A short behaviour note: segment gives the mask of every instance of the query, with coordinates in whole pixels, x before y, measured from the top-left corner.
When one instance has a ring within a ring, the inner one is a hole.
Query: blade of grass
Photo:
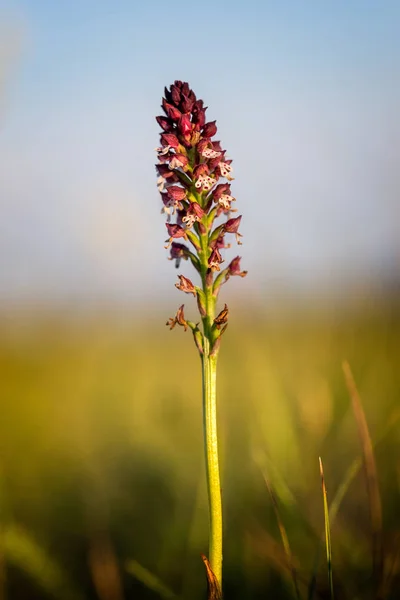
[[[155,575],[135,560],[130,560],[125,563],[125,570],[132,575],[149,589],[160,595],[165,600],[179,600],[179,597]]]
[[[353,461],[347,470],[342,482],[336,492],[329,509],[330,522],[332,526],[336,518],[342,502],[351,484],[361,468],[363,464],[363,459],[357,456]],[[321,551],[323,540],[323,532],[321,536],[321,541],[318,545],[313,570],[313,574],[309,585],[308,600],[312,600],[315,591],[317,574]],[[396,410],[392,414],[384,429],[373,443],[373,447],[374,447],[384,440],[386,436],[400,419],[400,410]]]
[[[279,500],[280,503],[291,510],[299,509],[296,516],[309,535],[314,536],[316,535],[315,528],[311,525],[309,521],[300,510],[300,505],[298,500],[289,487],[284,478],[276,467],[273,462],[261,448],[254,448],[252,452],[252,456],[259,469],[264,480],[268,479],[275,490],[275,494]]]
[[[332,525],[338,513],[341,504],[352,482],[358,473],[363,464],[363,459],[359,457],[354,459],[354,460],[349,467],[343,480],[335,494],[334,498],[331,503],[329,512],[331,525]],[[400,419],[400,410],[396,410],[391,416],[384,429],[378,437],[372,443],[372,448],[375,448],[386,436],[393,427]]]
[[[283,573],[285,577],[290,577],[290,574],[285,554],[279,542],[270,534],[264,530],[260,531],[258,527],[249,532],[248,539],[251,545],[252,550],[255,550],[258,556],[266,560],[271,567],[279,573]],[[301,596],[304,599],[309,583],[308,578],[299,571],[297,575]],[[315,593],[316,597],[322,600],[326,600],[326,595],[325,590],[316,588]]]
[[[366,478],[366,483],[370,511],[372,542],[373,577],[376,587],[378,588],[382,579],[383,561],[382,528],[382,507],[375,458],[371,439],[367,422],[359,394],[349,363],[345,360],[342,365],[346,384],[351,400],[363,453]]]
[[[292,507],[299,505],[293,493],[278,469],[263,448],[261,442],[257,447],[255,443],[252,449],[252,456],[253,460],[258,466],[263,476],[263,478],[273,482],[274,487],[281,502],[286,506]]]
[[[281,518],[279,509],[277,499],[268,478],[264,476],[264,480],[271,498],[272,503],[275,515],[280,533],[282,542],[291,576],[295,594],[296,598],[300,600],[301,597],[298,584],[297,576],[297,572],[295,567],[293,558],[287,533],[285,527]]]
[[[330,529],[329,512],[327,496],[327,492],[325,482],[322,460],[319,456],[319,460],[322,488],[324,509],[325,531],[326,552],[327,558],[328,576],[330,592],[330,596],[331,600],[335,599],[334,598],[333,582],[332,559],[331,536]]]

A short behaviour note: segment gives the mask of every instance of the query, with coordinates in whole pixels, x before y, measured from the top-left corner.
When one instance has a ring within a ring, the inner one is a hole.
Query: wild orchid
[[[169,319],[167,325],[172,329],[177,325],[191,330],[202,362],[204,434],[210,522],[208,559],[204,556],[209,584],[215,587],[214,593],[221,594],[222,585],[222,509],[219,468],[216,408],[216,369],[222,334],[227,330],[229,310],[227,305],[216,315],[216,306],[221,286],[233,276],[244,277],[247,272],[240,269],[241,256],[236,256],[224,268],[223,250],[230,247],[225,238],[231,235],[235,236],[237,243],[241,245],[239,229],[242,216],[231,216],[237,211],[232,207],[236,199],[231,193],[232,171],[232,160],[228,159],[220,141],[213,140],[218,130],[215,121],[206,122],[206,109],[203,100],[197,99],[187,82],[175,81],[169,89],[165,88],[162,106],[165,115],[155,117],[161,128],[160,145],[156,150],[159,162],[156,167],[159,176],[157,182],[163,205],[162,212],[166,214],[166,225],[168,237],[165,248],[170,250],[170,258],[178,269],[182,260],[189,260],[198,274],[201,285],[196,285],[184,275],[178,275],[178,281],[175,285],[180,291],[195,296],[202,324],[186,319],[183,304],[179,307],[175,317]]]

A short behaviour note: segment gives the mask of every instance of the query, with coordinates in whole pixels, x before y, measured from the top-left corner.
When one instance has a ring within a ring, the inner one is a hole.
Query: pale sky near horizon
[[[166,232],[156,185],[154,148],[158,145],[158,126],[155,121],[164,87],[177,79],[187,80],[208,107],[209,120],[217,119],[220,138],[233,161],[235,179],[232,187],[243,222],[244,245],[229,252],[228,258],[240,253],[250,277],[234,282],[232,294],[268,293],[268,288],[306,286],[352,278],[398,274],[400,265],[399,205],[400,89],[400,3],[363,1],[311,2],[212,2],[182,3],[91,0],[0,0],[0,157],[0,300],[60,299],[92,297],[101,299],[138,300],[169,294],[182,300],[175,288],[176,272],[163,247]],[[187,264],[180,272],[191,276]]]

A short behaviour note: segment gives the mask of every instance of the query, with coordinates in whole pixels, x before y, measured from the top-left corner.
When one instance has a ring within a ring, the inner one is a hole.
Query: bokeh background
[[[169,332],[164,323],[184,300],[174,287],[176,272],[163,247],[166,236],[154,169],[162,88],[177,79],[187,80],[206,104],[235,168],[233,190],[243,221],[242,267],[250,271],[246,279],[231,280],[222,292],[232,314],[219,365],[219,410],[225,510],[225,589],[227,598],[294,597],[267,481],[272,484],[298,569],[301,594],[305,594],[313,572],[318,572],[316,597],[326,597],[327,579],[323,549],[317,568],[314,564],[324,519],[317,457],[323,457],[329,497],[333,498],[363,451],[340,365],[345,358],[350,362],[361,396],[375,450],[383,512],[385,582],[380,596],[397,598],[400,592],[399,443],[400,346],[399,297],[400,270],[399,197],[400,6],[396,1],[310,2],[205,2],[188,4],[96,0],[1,0],[0,5],[0,510],[1,516],[0,593],[7,598],[81,598],[111,600],[166,597],[203,598],[206,584],[200,554],[207,550],[207,506],[203,465],[199,361],[190,337],[182,331]],[[370,500],[361,468],[348,488],[332,529],[335,584],[338,598],[372,598]],[[190,277],[190,267],[182,264],[182,273]],[[196,312],[189,299],[186,312]]]

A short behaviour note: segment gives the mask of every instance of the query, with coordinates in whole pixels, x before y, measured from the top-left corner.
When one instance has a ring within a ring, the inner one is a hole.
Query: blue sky
[[[263,297],[270,289],[336,285],[342,280],[377,276],[398,269],[400,260],[399,209],[399,160],[400,6],[399,2],[342,1],[333,3],[311,2],[219,2],[187,3],[75,0],[67,2],[48,0],[0,0],[0,118],[0,300],[91,298],[140,301],[158,294],[180,297],[173,285],[176,273],[163,248],[165,227],[155,186],[154,149],[158,144],[158,127],[155,121],[164,87],[178,78],[189,81],[198,97],[204,98],[210,119],[217,119],[219,134],[234,163],[236,178],[232,186],[243,221],[244,244],[239,250],[250,277],[232,284],[233,293]]]

